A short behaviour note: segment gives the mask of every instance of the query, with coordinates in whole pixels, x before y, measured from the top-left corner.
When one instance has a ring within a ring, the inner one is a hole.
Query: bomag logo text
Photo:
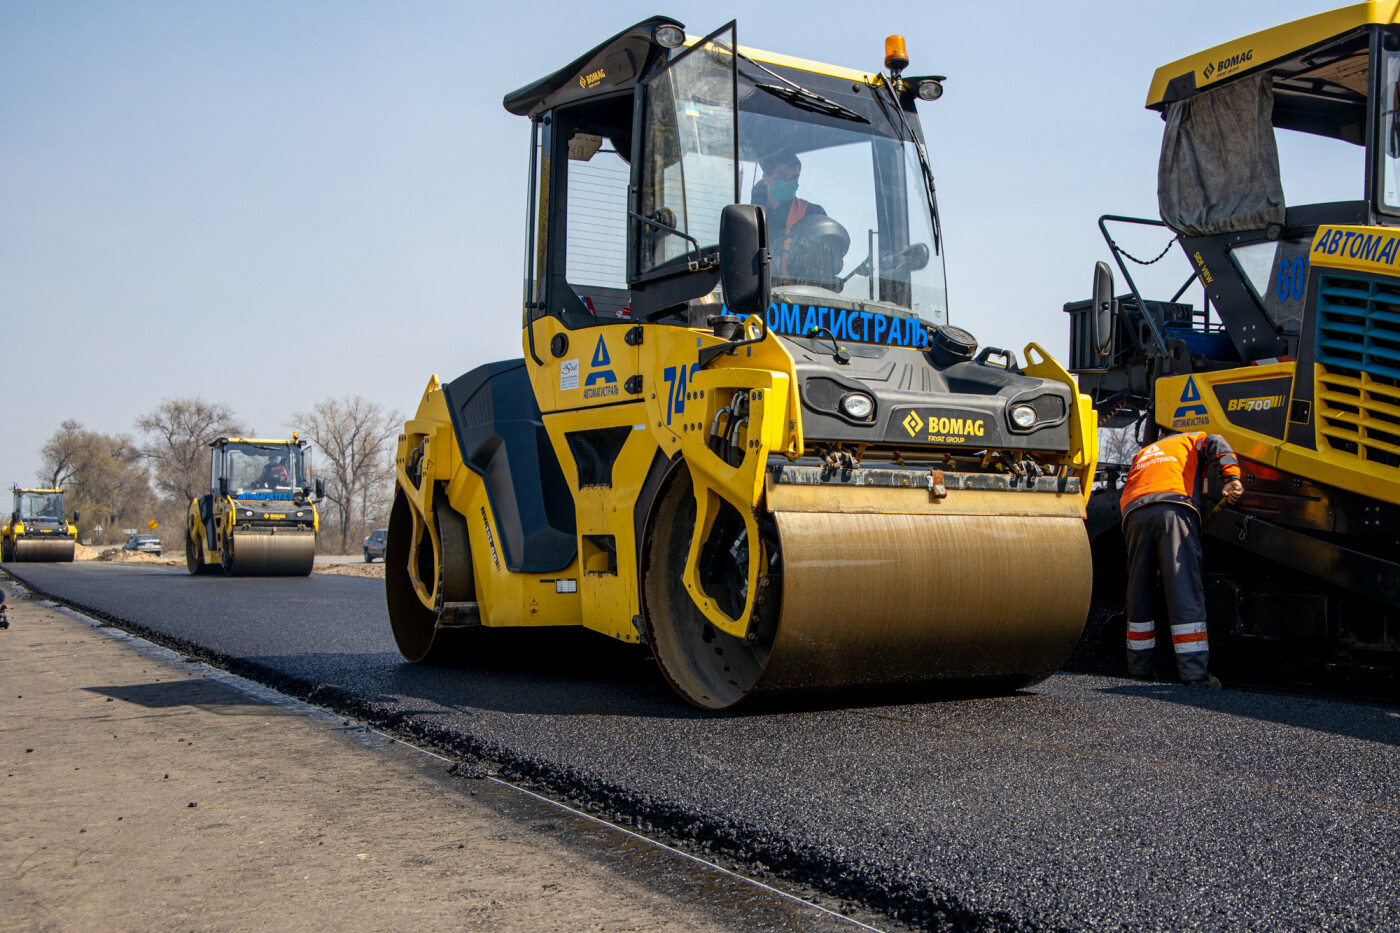
[[[1283,395],[1276,396],[1233,399],[1228,402],[1227,411],[1266,411],[1283,406]]]
[[[594,87],[601,83],[606,76],[605,70],[600,68],[586,75],[581,76],[578,78],[580,87],[586,89]]]
[[[920,417],[917,412],[911,411],[901,423],[912,438],[924,431],[928,434],[921,439],[929,442],[954,444],[963,443],[970,437],[981,437],[985,435],[985,420],[980,418],[940,417],[930,415],[926,420]]]
[[[1207,79],[1217,75],[1223,75],[1239,68],[1252,61],[1253,48],[1237,54],[1207,65],[1203,72],[1203,76]]]

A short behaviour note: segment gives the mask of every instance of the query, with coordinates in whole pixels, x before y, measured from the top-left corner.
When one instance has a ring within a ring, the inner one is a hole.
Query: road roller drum
[[[75,541],[71,539],[39,540],[28,538],[20,538],[13,547],[13,559],[17,562],[73,562],[76,548]]]
[[[554,637],[548,627],[579,626],[626,643],[649,645],[665,679],[689,704],[724,710],[750,697],[884,690],[1013,689],[1045,678],[1071,654],[1086,617],[1091,583],[1083,504],[1098,453],[1093,408],[1067,372],[1034,343],[1019,356],[947,325],[941,234],[915,101],[937,99],[937,79],[902,80],[898,71],[863,73],[735,46],[732,25],[696,41],[675,21],[659,16],[626,29],[560,70],[506,96],[506,110],[530,118],[533,135],[523,358],[484,364],[444,384],[433,376],[398,441],[385,563],[388,614],[399,651],[414,663],[469,663],[500,648],[489,630],[537,627],[540,644]],[[574,247],[611,250],[612,278],[582,260]],[[825,208],[794,194],[798,173]]]

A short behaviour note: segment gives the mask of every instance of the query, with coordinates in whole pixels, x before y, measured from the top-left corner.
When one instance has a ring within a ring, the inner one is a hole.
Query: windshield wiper
[[[735,50],[735,56],[777,80],[781,85],[765,83],[740,70],[743,77],[753,83],[755,87],[803,109],[848,120],[869,124],[870,120],[856,111],[813,92],[780,75],[764,65]]]
[[[933,172],[923,145],[909,123],[892,88],[887,80],[881,80],[875,87],[873,95],[886,118],[895,129],[902,140],[906,138],[913,145],[925,183],[927,201],[931,214],[935,253],[941,254],[941,222],[937,210]],[[889,102],[898,118],[898,123],[890,114],[890,110],[880,92],[882,90],[889,95]]]
[[[870,120],[857,112],[838,103],[815,93],[799,87],[787,87],[754,81],[754,86],[801,109],[852,121],[870,124]]]

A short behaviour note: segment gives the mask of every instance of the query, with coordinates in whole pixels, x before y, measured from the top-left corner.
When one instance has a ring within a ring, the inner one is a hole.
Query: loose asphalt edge
[[[290,677],[264,665],[223,654],[45,590],[0,568],[29,592],[201,662],[264,685],[286,695],[362,721],[411,744],[435,751],[455,761],[451,772],[468,779],[499,777],[738,872],[780,879],[835,899],[839,905],[857,905],[919,928],[956,931],[1042,931],[1063,929],[1000,911],[985,911],[964,903],[956,893],[889,876],[859,858],[838,859],[813,847],[794,843],[764,830],[679,807],[568,768],[522,756],[496,743],[444,729],[354,695],[334,685]]]

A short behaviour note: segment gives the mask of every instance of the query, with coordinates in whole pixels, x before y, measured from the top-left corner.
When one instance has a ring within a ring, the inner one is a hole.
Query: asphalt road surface
[[[483,767],[536,784],[623,822],[746,865],[751,873],[784,875],[919,924],[964,929],[1267,930],[1400,928],[1400,710],[1387,705],[1242,690],[1208,691],[1064,673],[1014,696],[840,708],[788,709],[724,716],[691,711],[669,692],[643,650],[598,638],[525,633],[469,667],[429,668],[405,664],[393,646],[378,579],[322,575],[293,579],[190,577],[177,567],[9,564],[7,569],[49,594],[215,658],[236,671],[478,759]]]

